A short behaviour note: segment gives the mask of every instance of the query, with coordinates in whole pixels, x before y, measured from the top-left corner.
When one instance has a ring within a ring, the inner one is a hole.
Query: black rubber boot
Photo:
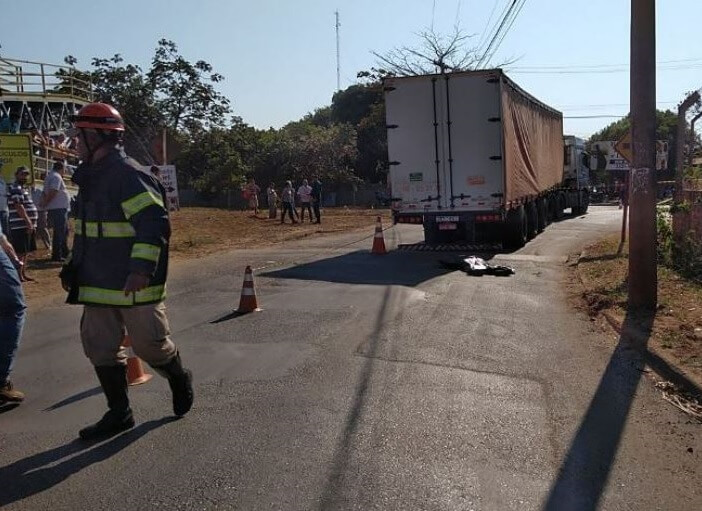
[[[116,366],[96,366],[95,370],[107,400],[109,410],[100,421],[79,431],[80,438],[84,440],[91,440],[110,437],[133,427],[135,423],[129,403],[127,391],[127,366],[120,365]]]
[[[184,415],[191,409],[194,398],[194,393],[192,385],[192,375],[191,371],[183,367],[178,351],[168,364],[156,367],[151,366],[161,375],[168,379],[169,385],[172,391],[173,401],[173,411],[175,415],[179,417]]]

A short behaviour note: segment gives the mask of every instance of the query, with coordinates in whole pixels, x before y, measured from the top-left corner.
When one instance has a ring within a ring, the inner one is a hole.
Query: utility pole
[[[633,161],[631,167],[629,190],[630,196],[630,230],[629,253],[629,306],[633,309],[655,309],[657,302],[656,203],[655,145],[656,114],[656,71],[655,0],[631,0],[631,55],[630,88]]]
[[[691,127],[691,134],[689,146],[689,151],[688,166],[691,167],[693,166],[694,156],[694,152],[696,144],[696,140],[695,127],[696,121],[702,117],[702,112],[700,112],[694,116],[690,123]]]
[[[688,110],[696,103],[700,100],[700,95],[699,91],[695,91],[686,98],[678,107],[678,118],[676,144],[676,174],[675,197],[676,201],[680,201],[683,194],[683,178],[685,165],[684,158],[684,149],[686,138],[686,129],[687,125],[686,116]]]
[[[695,91],[686,98],[678,107],[678,116],[676,146],[676,167],[674,203],[681,204],[684,200],[684,172],[685,168],[684,153],[684,148],[686,140],[686,133],[687,123],[686,119],[687,111],[696,103],[700,100],[700,95],[699,91]],[[681,212],[679,211],[672,214],[674,250],[673,254],[674,260],[678,260],[685,240],[684,223]]]
[[[335,12],[335,17],[336,21],[335,25],[336,33],[336,57],[337,87],[337,91],[341,90],[340,89],[340,36],[339,31],[340,25],[339,16],[339,12],[337,9]]]

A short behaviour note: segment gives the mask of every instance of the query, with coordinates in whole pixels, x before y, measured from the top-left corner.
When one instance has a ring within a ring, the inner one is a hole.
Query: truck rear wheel
[[[578,216],[586,214],[589,204],[589,195],[585,190],[581,190],[578,196],[578,201],[577,205],[573,206],[572,211],[573,216]]]
[[[550,223],[556,220],[556,214],[557,202],[556,195],[552,194],[547,197],[548,215],[548,222]]]
[[[548,205],[546,199],[542,197],[538,199],[536,204],[537,208],[538,218],[538,231],[543,232],[549,223],[548,216]]]
[[[528,227],[527,223],[527,219],[524,206],[520,206],[511,210],[507,214],[505,228],[504,243],[505,247],[511,249],[517,249],[522,247],[526,244],[527,238],[527,231]]]
[[[583,215],[587,213],[590,201],[589,198],[589,194],[587,191],[583,190],[581,192],[581,213],[579,214],[583,214]]]
[[[538,227],[538,213],[536,203],[534,200],[526,205],[526,212],[528,228],[527,231],[527,238],[530,239],[534,238],[539,232]]]
[[[438,229],[436,223],[432,222],[430,218],[430,220],[425,220],[423,227],[424,231],[425,244],[430,245],[435,245],[439,243],[438,234]]]
[[[564,210],[566,206],[566,200],[565,196],[563,192],[559,192],[555,198],[556,209],[555,207],[555,217],[558,221],[564,217]]]

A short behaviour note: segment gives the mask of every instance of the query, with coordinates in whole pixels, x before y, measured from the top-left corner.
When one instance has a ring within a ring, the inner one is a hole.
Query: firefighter
[[[81,162],[72,179],[80,189],[76,200],[74,244],[70,258],[61,271],[62,286],[68,293],[67,303],[84,304],[80,330],[84,352],[93,364],[108,405],[108,411],[97,423],[81,430],[78,435],[85,440],[108,437],[133,427],[134,420],[127,393],[126,354],[121,345],[125,333],[129,334],[134,352],[168,380],[172,393],[174,414],[181,417],[190,410],[193,400],[192,373],[183,367],[179,353],[171,338],[164,304],[167,272],[170,225],[163,186],[152,176],[139,170],[138,164],[124,154],[121,148],[125,125],[119,112],[109,104],[93,103],[82,107],[73,120]]]

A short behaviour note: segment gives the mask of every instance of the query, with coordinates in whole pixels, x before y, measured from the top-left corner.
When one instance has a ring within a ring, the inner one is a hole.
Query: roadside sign
[[[29,184],[33,183],[34,178],[33,167],[33,160],[31,140],[29,134],[0,134],[0,162],[2,162],[2,177],[6,183],[12,183],[15,179],[15,172],[18,167],[23,166],[27,167],[30,171],[30,180]]]
[[[614,145],[615,150],[630,164],[633,160],[632,140],[631,129]]]
[[[175,165],[158,165],[159,171],[159,178],[166,191],[167,201],[168,202],[167,207],[169,211],[180,210],[178,191],[176,171]],[[143,172],[150,173],[151,166],[143,166]]]

